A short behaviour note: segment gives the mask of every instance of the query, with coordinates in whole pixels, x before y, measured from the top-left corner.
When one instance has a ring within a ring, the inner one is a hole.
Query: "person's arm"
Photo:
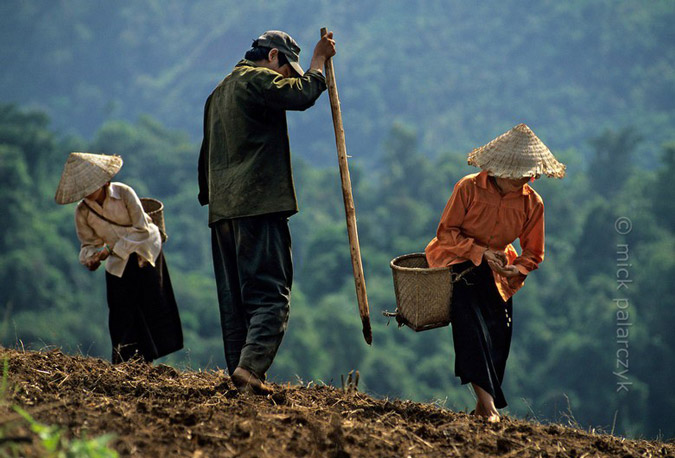
[[[287,78],[270,70],[261,74],[257,81],[265,106],[280,110],[284,110],[303,111],[311,107],[326,88],[325,78],[322,73],[314,69],[310,69],[301,77],[295,77]]]
[[[209,204],[209,178],[208,174],[209,168],[209,143],[210,129],[208,125],[209,119],[208,113],[213,95],[210,95],[205,103],[203,125],[203,138],[198,163],[198,182],[199,186],[198,201],[203,206]]]
[[[535,200],[529,213],[528,218],[522,232],[519,237],[520,243],[522,250],[522,254],[515,259],[513,263],[521,274],[526,275],[530,272],[537,269],[539,264],[543,261],[545,249],[545,234],[544,211],[544,206],[542,200]]]
[[[111,248],[113,254],[125,260],[132,252],[138,252],[139,245],[145,244],[148,239],[151,235],[149,226],[140,200],[133,189],[127,186],[120,193],[130,217],[132,226],[125,236],[118,239],[116,243]]]
[[[335,42],[332,38],[333,34],[329,32],[321,38],[315,47],[309,70],[301,77],[286,78],[281,75],[270,75],[261,81],[261,89],[266,105],[279,109],[303,111],[312,106],[326,88],[326,84],[323,70],[326,60],[336,54]]]
[[[336,54],[335,43],[333,39],[333,33],[331,30],[319,40],[314,49],[312,59],[310,65],[310,69],[314,69],[323,72],[326,60]]]
[[[443,212],[437,231],[436,237],[438,246],[435,250],[443,260],[443,265],[457,257],[471,260],[476,265],[480,265],[487,248],[481,245],[473,238],[463,233],[461,227],[465,216],[473,197],[472,182],[465,177],[456,184]]]
[[[100,264],[98,257],[99,249],[104,245],[104,241],[97,235],[91,226],[87,223],[86,214],[88,211],[78,206],[75,212],[75,221],[76,233],[81,245],[79,256],[79,262],[91,270],[95,270]]]
[[[529,209],[526,222],[519,237],[522,254],[514,259],[513,263],[505,266],[498,266],[488,262],[491,268],[499,274],[509,279],[509,285],[513,288],[518,288],[525,280],[527,275],[532,271],[538,268],[539,263],[543,262],[544,254],[544,210],[543,201],[536,199]]]

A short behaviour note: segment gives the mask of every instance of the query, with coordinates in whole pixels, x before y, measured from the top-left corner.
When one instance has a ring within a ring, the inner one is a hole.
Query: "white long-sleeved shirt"
[[[132,188],[120,182],[112,182],[109,186],[102,206],[93,200],[85,198],[86,203],[97,212],[108,219],[123,225],[131,225],[131,227],[118,226],[107,222],[92,212],[81,202],[77,207],[75,217],[77,235],[81,243],[79,259],[82,264],[86,264],[106,243],[113,250],[113,254],[106,259],[106,271],[115,276],[121,277],[125,269],[129,256],[135,252],[141,258],[154,266],[162,246],[159,230],[148,215],[144,212],[140,200]]]

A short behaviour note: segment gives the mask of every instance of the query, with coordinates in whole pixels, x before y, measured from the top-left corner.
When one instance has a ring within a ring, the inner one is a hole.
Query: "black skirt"
[[[109,308],[109,327],[113,349],[112,354],[112,363],[118,363],[139,356],[148,362],[181,349],[183,345],[182,329],[178,310],[171,283],[167,266],[161,251],[153,268],[149,263],[139,268],[136,252],[130,256],[122,277],[118,277],[106,272],[107,299]]]
[[[454,285],[451,315],[452,329],[455,352],[455,375],[460,378],[462,385],[471,382],[479,386],[492,395],[497,408],[507,407],[507,403],[501,388],[510,347],[513,325],[511,320],[512,314],[512,297],[507,301],[503,300],[498,291],[489,265],[484,260],[480,266],[475,267]],[[473,265],[470,261],[453,266],[453,271],[459,273]]]

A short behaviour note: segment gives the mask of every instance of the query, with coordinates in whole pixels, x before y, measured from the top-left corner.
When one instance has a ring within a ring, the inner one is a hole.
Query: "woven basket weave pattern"
[[[495,176],[516,179],[544,174],[550,177],[562,178],[565,174],[565,166],[556,159],[545,144],[541,141],[527,125],[520,124],[481,147],[475,149],[468,154],[468,164],[479,167],[490,172]]]
[[[112,179],[122,166],[123,162],[121,157],[112,155],[106,155],[76,152],[72,152],[69,156],[66,162],[55,196],[55,201],[60,204],[66,204],[78,201],[95,191]]]
[[[146,214],[150,216],[153,222],[159,229],[162,240],[162,242],[166,242],[168,238],[168,234],[166,232],[163,210],[163,203],[157,199],[149,198],[140,198],[141,203],[144,210]]]
[[[452,296],[452,268],[429,268],[424,253],[416,253],[400,256],[391,261],[391,265],[397,303],[397,314],[402,322],[416,331],[420,331],[448,325],[450,321],[450,308]]]

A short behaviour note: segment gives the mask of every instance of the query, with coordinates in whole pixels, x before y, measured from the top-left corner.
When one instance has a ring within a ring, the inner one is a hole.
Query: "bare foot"
[[[475,392],[478,399],[475,412],[476,415],[486,419],[491,423],[495,423],[500,421],[499,413],[494,404],[492,396],[482,388],[476,384],[472,383]]]
[[[486,418],[489,423],[499,423],[500,421],[500,416],[497,414],[492,414]]]
[[[479,402],[476,407],[475,413],[474,415],[479,417],[484,418],[491,423],[495,423],[500,422],[500,416],[498,412],[492,411],[483,407]]]

